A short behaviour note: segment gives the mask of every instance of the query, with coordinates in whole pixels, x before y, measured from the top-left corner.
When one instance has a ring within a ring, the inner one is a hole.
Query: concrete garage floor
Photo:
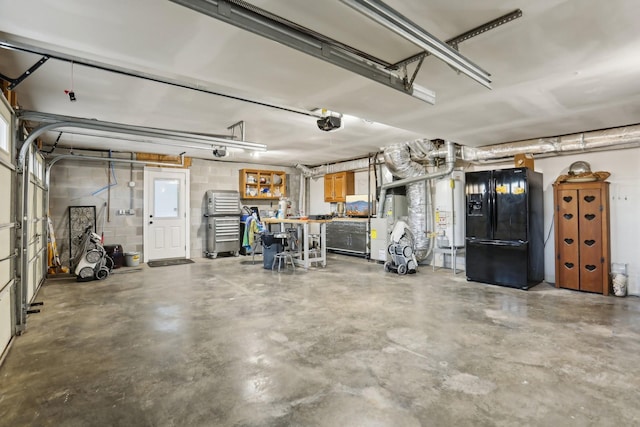
[[[402,277],[383,273],[382,266],[355,258],[332,256],[327,268],[277,274],[250,264],[250,257],[197,260],[196,264],[118,272],[103,282],[76,283],[70,280],[49,280],[37,298],[45,303],[43,313],[30,316],[28,332],[17,339],[0,371],[0,426],[522,426],[625,426],[640,425],[640,299],[607,297],[555,289],[544,283],[527,292],[468,282],[461,273],[455,278],[448,269],[434,272],[425,267],[416,275]]]

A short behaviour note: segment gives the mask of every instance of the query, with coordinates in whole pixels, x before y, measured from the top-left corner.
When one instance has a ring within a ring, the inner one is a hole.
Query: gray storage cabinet
[[[240,235],[240,200],[238,191],[208,190],[205,196],[205,218],[207,219],[206,230],[206,248],[205,255],[210,258],[216,258],[219,253],[229,252],[238,257],[241,236]]]
[[[362,221],[333,221],[326,224],[326,245],[328,250],[356,255],[366,256],[369,252],[368,244],[368,222]]]

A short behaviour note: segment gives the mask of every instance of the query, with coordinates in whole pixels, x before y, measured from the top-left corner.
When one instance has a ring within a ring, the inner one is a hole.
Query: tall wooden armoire
[[[609,182],[597,181],[595,182],[570,182],[554,184],[556,276],[556,287],[565,288],[609,295],[610,254],[609,207]]]

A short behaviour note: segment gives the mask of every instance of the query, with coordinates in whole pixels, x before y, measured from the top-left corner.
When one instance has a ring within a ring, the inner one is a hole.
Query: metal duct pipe
[[[600,149],[613,147],[628,148],[640,145],[640,125],[634,125],[625,127],[573,134],[556,137],[533,139],[474,148],[463,146],[461,150],[461,159],[468,161],[485,161],[511,157],[519,153],[538,154],[566,154],[574,152],[592,151]]]
[[[382,185],[378,207],[378,217],[383,217],[384,203],[387,189],[407,185],[407,199],[409,214],[409,226],[415,237],[415,254],[418,261],[425,259],[428,255],[430,250],[430,240],[425,233],[427,217],[426,206],[426,181],[448,175],[453,171],[456,159],[455,144],[446,140],[445,145],[446,151],[445,170],[425,174],[425,166],[411,160],[409,144],[396,144],[384,149],[384,156],[387,166],[394,175],[404,179]]]
[[[306,178],[304,174],[300,174],[300,186],[298,206],[298,211],[299,215],[304,216],[307,214],[306,199],[307,199],[306,194]]]
[[[308,177],[318,177],[329,173],[333,173],[357,170],[368,169],[369,167],[369,158],[362,158],[348,161],[325,165],[323,165],[311,168],[301,164],[297,164],[295,167],[299,169]]]
[[[303,176],[308,177],[310,177],[314,175],[314,170],[302,164],[296,164],[295,167],[296,168],[300,170]]]

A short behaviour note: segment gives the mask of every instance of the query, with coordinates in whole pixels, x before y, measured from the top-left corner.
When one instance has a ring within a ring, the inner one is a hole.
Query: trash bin
[[[114,264],[113,268],[117,269],[123,266],[125,260],[122,245],[118,244],[112,245],[105,245],[104,248],[108,256],[113,260]]]
[[[262,237],[263,257],[263,267],[270,270],[272,269],[273,261],[276,254],[283,251],[282,239],[275,238],[273,234],[269,233],[263,233],[261,239]]]
[[[126,266],[130,267],[134,267],[139,265],[140,256],[139,252],[126,252],[125,255],[125,260]]]

